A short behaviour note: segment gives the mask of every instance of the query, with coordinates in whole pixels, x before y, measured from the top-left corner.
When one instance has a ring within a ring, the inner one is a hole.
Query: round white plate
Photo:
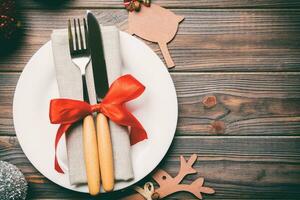
[[[115,190],[119,190],[127,187],[137,182],[149,174],[159,163],[162,160],[171,144],[174,136],[177,123],[178,109],[176,93],[174,85],[168,71],[163,63],[155,53],[146,45],[141,41],[124,32],[120,32],[121,50],[124,63],[124,74],[131,74],[144,84],[146,88],[145,92],[137,99],[127,104],[129,108],[138,119],[147,131],[149,139],[132,146],[132,159],[135,179],[129,182],[117,182],[115,186]],[[52,54],[51,40],[37,51],[27,64],[20,77],[15,92],[13,106],[13,116],[16,133],[20,144],[24,152],[32,164],[46,177],[57,184],[69,189],[81,192],[88,192],[87,186],[76,186],[70,185],[68,171],[63,174],[57,173],[54,169],[54,140],[58,125],[51,124],[49,120],[49,103],[51,99],[59,97]],[[59,147],[59,157],[63,166],[67,166],[66,159],[66,153],[65,140],[64,138]]]

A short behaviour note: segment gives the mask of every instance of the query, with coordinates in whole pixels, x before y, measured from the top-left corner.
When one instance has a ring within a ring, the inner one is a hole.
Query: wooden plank
[[[217,193],[206,198],[213,199],[300,199],[299,183],[300,175],[300,137],[177,137],[174,142],[168,155],[161,164],[160,167],[166,170],[175,177],[179,166],[179,155],[186,155],[187,157],[194,153],[199,155],[198,162],[194,165],[200,176],[204,177],[206,181],[206,185],[215,188]],[[0,158],[16,165],[20,168],[25,175],[29,183],[29,197],[38,199],[43,198],[68,198],[72,199],[76,198],[80,199],[87,198],[87,196],[64,189],[52,183],[36,171],[22,152],[16,138],[14,137],[0,137]],[[192,196],[180,193],[169,199],[192,199]],[[114,196],[104,196],[100,198],[108,199],[117,198]],[[196,176],[191,176],[187,178],[187,182],[191,182]],[[122,192],[118,195],[125,195]]]
[[[1,109],[0,116],[0,135],[15,135],[13,126],[12,111],[13,97],[18,78],[20,74],[21,73],[1,73],[0,77],[0,111]]]
[[[232,135],[299,135],[300,125],[300,78],[299,73],[192,73],[173,73],[172,77],[174,81],[177,92],[179,104],[179,118],[177,130],[177,135],[213,135],[217,134]],[[14,89],[20,73],[0,73],[0,135],[14,135],[12,116],[12,105]],[[206,109],[202,103],[203,98],[210,95],[215,95],[218,103],[214,108]],[[224,127],[215,121],[224,122]]]
[[[279,135],[283,134],[294,135],[299,135],[300,109],[299,105],[300,91],[299,85],[300,81],[299,76],[294,73],[279,74],[269,73],[262,74],[258,73],[248,73],[244,74],[236,73],[231,73],[225,74],[221,73],[215,74],[204,74],[174,74],[173,79],[175,83],[179,101],[179,118],[177,131],[181,134],[209,134],[244,135]],[[211,95],[216,96],[218,104],[211,109],[206,109],[202,103],[203,97]],[[216,121],[224,122],[224,126],[215,124]]]
[[[261,9],[257,10],[249,9],[174,9],[173,11],[178,14],[186,17],[185,21],[181,24],[178,34],[169,47],[177,67],[171,71],[191,71],[195,72],[212,71],[243,71],[247,72],[252,71],[299,71],[300,57],[300,43],[298,39],[300,35],[300,9],[286,10],[279,10],[275,9],[267,10]],[[86,10],[64,10],[66,11],[44,9],[46,10],[24,10],[24,18],[23,22],[24,32],[23,42],[17,44],[17,50],[9,55],[0,59],[0,71],[21,71],[30,58],[44,43],[50,39],[52,29],[65,28],[67,19],[80,16],[84,16]],[[116,24],[123,30],[127,30],[127,11],[119,9],[94,9],[95,12],[100,22],[104,24]],[[162,57],[157,45],[147,42],[146,43],[162,58]]]
[[[177,0],[155,0],[152,2],[162,6],[170,8],[292,8],[299,7],[300,5],[299,1],[295,0],[283,1],[285,0],[264,0],[258,1],[252,2],[254,1],[240,0],[237,1],[233,0],[209,0],[211,1],[203,0],[187,0],[183,1]],[[36,8],[47,7],[51,6],[54,8],[115,8],[123,8],[122,0],[103,0],[69,1],[57,1],[53,2],[41,1],[43,0],[37,1],[23,0],[21,6],[27,8]]]

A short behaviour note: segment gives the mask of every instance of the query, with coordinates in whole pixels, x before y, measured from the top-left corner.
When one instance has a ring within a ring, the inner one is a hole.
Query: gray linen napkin
[[[69,50],[67,30],[54,30],[51,37],[52,39],[52,44],[53,54],[60,97],[82,100],[83,99],[82,90],[82,86],[80,70],[72,63]],[[112,139],[115,170],[115,180],[126,181],[131,179],[134,177],[131,160],[130,145],[128,131],[126,127],[122,127],[110,121],[110,127]],[[69,131],[66,137],[66,141],[68,158],[68,164],[70,183],[75,185],[79,184],[83,184],[87,182],[84,160],[82,138],[82,127],[80,123],[78,123]],[[108,78],[110,84],[122,74],[122,60],[120,52],[119,30],[114,26],[102,26],[102,33],[105,57],[106,61]],[[94,87],[92,67],[90,63],[86,70],[86,76],[90,102],[92,104],[96,103],[96,97]]]

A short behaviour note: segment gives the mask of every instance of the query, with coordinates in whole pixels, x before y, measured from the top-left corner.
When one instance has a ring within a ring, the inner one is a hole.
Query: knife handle
[[[96,133],[94,120],[92,115],[87,115],[83,120],[83,137],[84,155],[86,168],[87,180],[88,184],[89,192],[92,195],[96,195],[100,193],[100,176],[99,163],[99,159],[97,141],[97,137]]]
[[[98,147],[100,166],[100,172],[102,177],[101,177],[103,188],[106,192],[112,191],[114,187],[114,171],[113,154],[111,138],[108,121],[107,117],[101,113],[98,113],[96,120],[97,134],[98,143]]]

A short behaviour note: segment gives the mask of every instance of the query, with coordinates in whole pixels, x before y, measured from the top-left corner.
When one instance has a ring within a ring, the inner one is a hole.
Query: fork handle
[[[99,163],[99,159],[97,143],[97,137],[96,133],[94,120],[92,116],[93,115],[87,115],[83,120],[83,137],[84,155],[86,168],[87,180],[88,184],[89,192],[92,195],[96,195],[100,193],[100,176]]]
[[[100,165],[100,169],[101,177],[103,188],[106,192],[112,191],[114,187],[114,171],[113,154],[111,138],[108,121],[107,117],[101,113],[98,113],[96,120],[97,134],[98,144],[98,148]]]

